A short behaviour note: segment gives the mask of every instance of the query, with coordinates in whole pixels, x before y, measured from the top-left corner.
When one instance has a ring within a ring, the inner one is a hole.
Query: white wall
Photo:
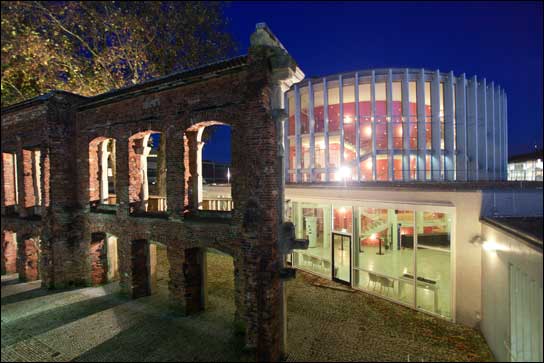
[[[543,258],[542,253],[535,250],[511,235],[495,227],[482,223],[482,236],[485,241],[496,244],[495,249],[489,250],[483,249],[482,256],[482,295],[483,317],[481,328],[486,339],[497,360],[502,361],[510,361],[509,347],[510,343],[510,302],[509,265],[511,264],[519,268],[542,288],[543,278]],[[539,331],[542,338],[542,324]],[[530,319],[537,319],[533,315]],[[540,314],[542,318],[542,309]]]

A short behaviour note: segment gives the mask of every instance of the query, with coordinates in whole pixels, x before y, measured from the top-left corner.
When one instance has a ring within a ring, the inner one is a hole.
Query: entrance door
[[[346,284],[351,285],[351,236],[336,233],[332,233],[332,266],[333,280]]]

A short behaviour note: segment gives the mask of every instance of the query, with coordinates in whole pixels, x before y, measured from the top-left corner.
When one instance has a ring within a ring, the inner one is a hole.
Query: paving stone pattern
[[[250,361],[254,357],[243,350],[243,337],[234,335],[232,322],[235,310],[234,298],[233,263],[230,256],[208,253],[208,306],[206,312],[186,317],[175,314],[168,306],[167,294],[159,294],[135,300],[131,300],[119,294],[118,284],[72,290],[41,290],[39,282],[15,283],[16,275],[2,276],[1,337],[2,361]],[[296,279],[287,283],[289,353],[287,361],[493,361],[492,356],[481,334],[474,330],[420,313],[363,293],[344,291],[316,285],[325,283],[312,276],[299,271]]]

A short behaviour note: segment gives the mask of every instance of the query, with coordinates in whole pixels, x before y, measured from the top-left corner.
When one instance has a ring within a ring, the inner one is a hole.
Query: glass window
[[[344,159],[346,163],[348,163],[356,158],[356,139],[355,124],[356,120],[355,107],[355,96],[354,79],[348,79],[344,81],[343,92],[343,101],[344,105],[343,112],[344,116],[343,120],[344,128]]]
[[[372,152],[372,135],[371,112],[371,101],[370,84],[359,84],[359,102],[360,124],[360,151],[361,157]]]
[[[300,116],[301,124],[301,134],[307,134],[310,132],[309,127],[309,115],[308,111],[309,107],[309,98],[308,89],[309,88],[305,87],[300,89],[301,105],[301,112]]]
[[[416,306],[420,309],[451,318],[451,254],[450,250],[451,242],[451,217],[448,213],[432,212],[416,212],[417,240],[416,262],[417,280]]]
[[[359,166],[361,170],[361,180],[364,181],[372,181],[372,159],[370,156],[360,162]]]
[[[324,103],[323,86],[322,84],[317,84],[313,86],[314,98],[314,109],[315,129],[315,133],[320,133],[324,132],[324,106],[323,108]]]
[[[386,83],[384,82],[376,82],[375,85],[376,110],[376,115],[384,116],[387,115],[386,94]]]
[[[319,169],[320,168],[325,168],[325,148],[324,137],[322,136],[316,136],[315,139],[315,168]]]
[[[358,221],[359,235],[355,244],[354,267],[354,285],[360,288],[412,306],[414,301],[414,269],[413,212],[393,209],[371,208],[360,208]]]
[[[412,180],[416,180],[417,176],[417,156],[415,155],[410,155],[410,179]]]
[[[301,167],[302,169],[306,169],[310,167],[310,153],[309,140],[309,136],[304,136],[306,137],[301,137],[301,153],[302,151],[301,160]]]
[[[296,111],[295,104],[294,93],[289,91],[288,96],[288,112],[289,120],[288,118],[289,124],[289,135],[294,137],[295,133],[295,109]]]
[[[431,82],[425,82],[425,86],[424,90],[425,96],[425,117],[426,139],[426,148],[431,150],[432,146],[432,120],[431,97]]]
[[[376,100],[376,115],[375,119],[376,125],[376,146],[377,150],[388,150],[387,118],[386,85],[384,82],[379,82],[375,84]]]
[[[309,240],[309,246],[307,250],[298,250],[293,253],[293,262],[295,266],[327,277],[331,277],[331,251],[330,247],[331,235],[331,207],[328,205],[321,205],[310,203],[304,203],[294,202],[293,205],[295,226],[297,238],[304,238]]]
[[[337,81],[332,81],[334,82],[329,82],[328,87],[328,108],[329,128],[329,132],[335,132],[339,131],[339,119],[340,115],[339,102],[339,87]]]
[[[376,159],[377,173],[377,180],[383,181],[387,181],[388,179],[388,156],[386,155],[377,155]]]
[[[329,136],[329,168],[333,169],[336,168],[340,167],[340,137],[337,133],[337,135],[333,135]]]
[[[417,85],[415,81],[410,81],[409,84],[409,127],[410,149],[417,150]]]
[[[403,178],[403,166],[402,155],[394,155],[394,180],[402,180]]]
[[[333,221],[333,228],[334,232],[337,232],[347,234],[352,234],[352,206],[335,206],[333,209],[334,216]]]

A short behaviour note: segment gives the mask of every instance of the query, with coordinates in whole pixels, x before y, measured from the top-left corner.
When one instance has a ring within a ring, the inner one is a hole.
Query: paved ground
[[[164,293],[132,301],[119,295],[117,285],[66,291],[46,291],[39,288],[39,282],[19,284],[14,275],[2,277],[1,317],[1,361],[247,361],[251,358],[242,349],[242,342],[232,334],[231,324],[234,311],[232,271],[232,259],[210,253],[208,260],[209,308],[207,312],[191,317],[180,317],[169,313]],[[297,279],[287,284],[289,349],[288,361],[490,361],[493,357],[479,332],[428,316],[359,292],[344,291],[315,285],[333,285],[300,272]]]

